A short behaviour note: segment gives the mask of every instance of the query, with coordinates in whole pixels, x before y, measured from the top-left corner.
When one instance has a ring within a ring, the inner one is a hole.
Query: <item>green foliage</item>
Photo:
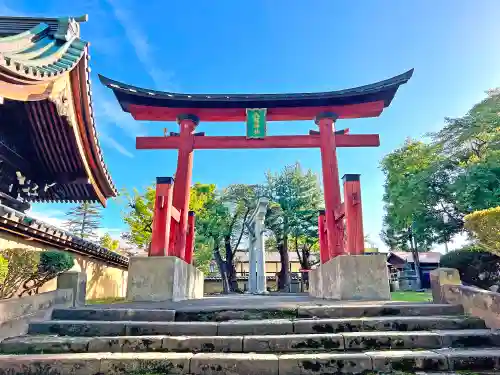
[[[3,284],[5,279],[7,275],[8,269],[8,260],[1,255],[0,256],[0,284]]]
[[[266,184],[264,188],[264,192],[270,200],[270,203],[266,217],[266,226],[270,231],[276,242],[276,246],[281,258],[281,269],[279,276],[278,289],[285,289],[289,282],[288,267],[288,252],[291,248],[295,250],[299,256],[302,267],[309,268],[309,256],[312,251],[317,251],[317,220],[318,210],[323,207],[323,197],[318,177],[310,170],[303,171],[299,163],[287,166],[280,172],[275,174],[267,173],[266,178]]]
[[[55,278],[60,274],[69,270],[74,266],[74,259],[73,255],[67,252],[53,250],[51,251],[45,251],[40,253],[40,258],[37,270],[22,283],[23,289],[19,295],[19,296],[37,294],[40,287],[42,287],[46,282]]]
[[[119,240],[113,239],[110,235],[109,233],[105,233],[100,239],[100,245],[105,248],[111,251],[117,251],[119,248],[120,244]]]
[[[431,134],[431,144],[409,140],[400,148],[387,155],[380,165],[386,177],[384,200],[386,211],[382,236],[388,247],[404,250],[408,250],[408,227],[413,223],[413,231],[419,250],[429,249],[433,244],[447,242],[455,234],[464,230],[464,216],[474,211],[500,206],[500,191],[498,187],[500,179],[500,95],[497,89],[489,93],[487,98],[475,106],[463,117],[454,119],[446,119],[446,124],[439,132]]]
[[[40,258],[40,252],[32,251],[22,248],[14,248],[12,249],[0,250],[0,257],[7,261],[8,267],[3,283],[0,286],[0,299],[11,298],[18,290],[24,281],[30,278],[33,274],[37,272]]]
[[[66,229],[71,233],[81,238],[89,240],[93,240],[97,239],[97,230],[100,226],[101,216],[101,207],[94,203],[84,202],[69,210],[66,215],[67,216],[67,220],[65,224]]]
[[[494,253],[500,256],[500,206],[484,210],[476,211],[466,216],[465,217],[465,227],[475,235],[479,242],[486,250]]]
[[[151,241],[152,225],[154,208],[155,194],[155,186],[153,185],[146,188],[144,192],[140,193],[137,189],[134,189],[131,194],[125,191],[121,194],[127,199],[127,204],[126,209],[123,215],[125,223],[129,226],[129,232],[123,235],[124,239],[142,249],[147,249]]]
[[[482,247],[475,245],[471,245],[448,253],[442,256],[440,262],[440,266],[448,268],[455,268],[459,271],[461,279],[464,283],[487,289],[491,286],[500,284],[500,257],[485,251]]]

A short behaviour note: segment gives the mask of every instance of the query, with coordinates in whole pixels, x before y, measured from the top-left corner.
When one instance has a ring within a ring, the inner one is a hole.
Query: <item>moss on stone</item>
[[[338,339],[328,338],[322,338],[320,339],[307,339],[298,343],[292,345],[292,348],[297,349],[321,349],[332,350],[339,349],[340,345],[340,341]]]

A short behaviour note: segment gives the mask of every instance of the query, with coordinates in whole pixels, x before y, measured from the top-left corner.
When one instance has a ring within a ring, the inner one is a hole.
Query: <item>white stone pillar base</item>
[[[127,292],[127,301],[138,302],[177,301],[182,300],[202,298],[204,286],[204,274],[192,265],[176,257],[169,256],[167,257],[131,257],[129,262]]]
[[[391,300],[387,264],[387,258],[385,254],[374,254],[372,255],[344,255],[338,256],[323,264],[309,273],[309,295],[313,297],[319,298],[339,300]]]

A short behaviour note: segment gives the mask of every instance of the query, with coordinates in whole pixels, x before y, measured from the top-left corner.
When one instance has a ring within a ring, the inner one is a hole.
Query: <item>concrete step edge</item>
[[[34,373],[42,367],[50,366],[52,371],[76,375],[96,373],[109,373],[118,366],[123,373],[135,371],[168,372],[197,375],[207,374],[208,367],[210,374],[224,374],[295,375],[301,373],[337,373],[341,368],[343,373],[360,373],[372,371],[386,372],[409,371],[413,372],[424,371],[442,372],[453,371],[500,371],[500,349],[489,349],[448,350],[436,351],[379,351],[350,354],[341,353],[289,354],[284,355],[244,353],[201,353],[197,354],[185,353],[85,353],[26,355],[10,355],[0,356],[0,370],[5,372]]]
[[[175,310],[161,309],[115,308],[102,308],[82,307],[80,308],[57,308],[52,311],[52,319],[57,320],[88,320],[97,321],[101,320],[122,321],[175,321]]]
[[[424,331],[402,332],[393,331],[328,334],[255,335],[227,336],[186,336],[151,335],[143,336],[103,336],[97,337],[51,336],[23,336],[15,338],[6,339],[0,342],[0,353],[8,354],[15,353],[108,352],[152,352],[156,351],[175,352],[203,352],[250,353],[321,352],[327,351],[352,352],[380,349],[392,350],[399,349],[430,349],[476,347],[500,347],[500,332],[488,330],[459,330],[457,331]]]
[[[486,328],[484,321],[476,318],[464,317],[435,316],[433,317],[381,317],[334,319],[263,320],[255,321],[203,322],[172,322],[123,321],[65,320],[35,321],[30,323],[28,333],[33,334],[53,334],[73,336],[115,336],[160,335],[164,334],[175,335],[194,335],[207,336],[245,335],[252,334],[256,335],[275,334],[305,334],[322,333],[385,331],[424,331],[440,329],[482,329]]]

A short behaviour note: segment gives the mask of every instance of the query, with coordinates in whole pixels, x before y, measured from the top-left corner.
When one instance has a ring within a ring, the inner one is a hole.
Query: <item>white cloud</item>
[[[134,155],[126,149],[119,143],[113,138],[108,135],[104,133],[101,133],[99,139],[104,143],[113,148],[123,155],[128,157],[130,158],[134,158]]]
[[[124,0],[106,0],[111,7],[115,16],[122,26],[130,43],[131,43],[138,58],[153,81],[158,89],[165,90],[172,86],[172,80],[173,72],[163,69],[156,65],[156,59],[154,55],[154,49],[148,39],[147,36],[139,26],[138,23],[138,18],[133,16],[129,10],[124,5]]]

